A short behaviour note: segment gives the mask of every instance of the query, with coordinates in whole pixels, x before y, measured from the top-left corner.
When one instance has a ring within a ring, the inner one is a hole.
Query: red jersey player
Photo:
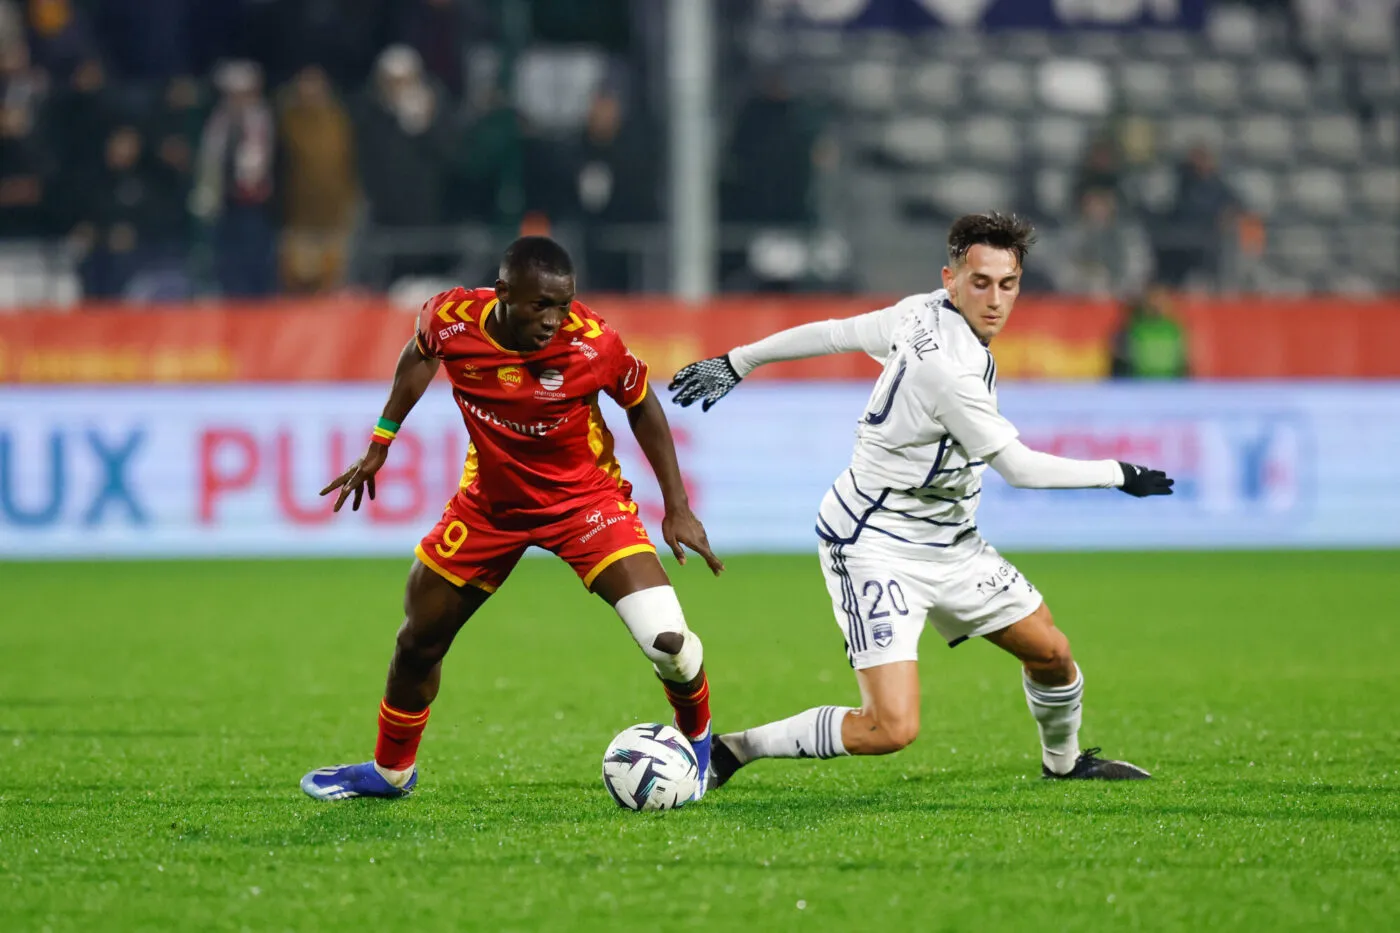
[[[702,555],[715,575],[723,569],[689,507],[662,404],[648,390],[647,367],[597,315],[575,299],[572,261],[562,247],[546,237],[523,237],[508,248],[494,289],[454,289],[429,300],[420,313],[416,334],[400,355],[388,401],[366,454],[321,492],[338,492],[336,511],[353,495],[352,509],[358,509],[365,492],[375,497],[375,474],[384,464],[395,432],[441,368],[446,369],[471,439],[460,486],[437,525],[418,545],[405,596],[406,619],[399,630],[379,714],[379,734],[373,761],[316,770],[303,777],[301,788],[316,799],[402,796],[416,785],[416,751],[440,682],[441,663],[459,629],[506,579],[528,545],[544,547],[569,562],[586,587],[612,605],[660,676],[680,731],[689,738],[705,775],[710,745],[708,689],[700,640],[689,628],[613,455],[613,443],[597,402],[604,391],[626,410],[629,423],[658,480],[666,505],[661,534],[682,564],[685,545]]]

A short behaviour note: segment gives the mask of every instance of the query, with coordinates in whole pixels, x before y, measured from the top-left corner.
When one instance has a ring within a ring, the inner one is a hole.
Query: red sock
[[[396,709],[385,701],[381,701],[378,720],[378,737],[375,753],[375,762],[381,767],[389,770],[400,771],[410,768],[416,760],[416,754],[429,714],[428,708],[414,714]]]
[[[662,682],[668,699],[674,710],[676,726],[688,739],[697,739],[704,735],[710,724],[709,690],[707,677],[702,673],[701,684],[690,694],[682,692],[682,686],[663,680]]]

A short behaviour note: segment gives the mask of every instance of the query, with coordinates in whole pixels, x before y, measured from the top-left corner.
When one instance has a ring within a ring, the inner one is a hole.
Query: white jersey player
[[[857,427],[852,463],[835,481],[821,503],[816,525],[822,569],[861,693],[860,709],[829,706],[715,739],[709,781],[719,787],[739,768],[756,759],[893,753],[913,741],[919,729],[918,641],[928,623],[951,645],[982,636],[1021,660],[1023,691],[1040,731],[1044,777],[1132,779],[1149,777],[1143,769],[1078,748],[1084,679],[1037,588],[980,536],[975,522],[982,474],[989,465],[1014,486],[1041,488],[1117,488],[1137,496],[1171,494],[1172,481],[1164,473],[1110,460],[1079,461],[1032,451],[1019,442],[1017,430],[997,409],[996,365],[988,346],[1005,325],[1019,291],[1023,259],[1034,238],[1030,227],[1016,218],[994,213],[961,217],[950,230],[942,290],[903,299],[892,307],[847,319],[806,324],[681,369],[671,387],[682,406],[703,399],[705,411],[757,367],[768,362],[863,350],[885,364]]]

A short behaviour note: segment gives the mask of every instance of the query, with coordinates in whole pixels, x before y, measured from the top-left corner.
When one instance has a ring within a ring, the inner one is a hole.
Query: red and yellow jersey
[[[545,348],[521,353],[501,347],[485,330],[485,321],[498,303],[493,289],[455,289],[429,299],[420,313],[416,338],[423,354],[441,359],[471,439],[461,482],[462,491],[490,513],[547,510],[584,495],[626,487],[613,452],[613,440],[597,403],[600,390],[626,409],[641,403],[647,392],[648,366],[630,353],[617,333],[581,302],[575,301],[563,326]]]

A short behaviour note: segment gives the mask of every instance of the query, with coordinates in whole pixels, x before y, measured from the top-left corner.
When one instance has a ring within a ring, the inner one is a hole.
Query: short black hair
[[[986,213],[968,214],[957,219],[950,228],[947,245],[950,264],[956,266],[962,263],[973,246],[981,244],[997,249],[1011,250],[1016,254],[1018,263],[1023,265],[1026,256],[1036,240],[1034,228],[1030,223],[1014,215],[994,211]]]
[[[569,276],[574,276],[574,265],[567,251],[556,241],[546,236],[532,235],[518,238],[507,248],[500,265],[500,277],[508,282],[516,280],[519,275],[529,272]]]

